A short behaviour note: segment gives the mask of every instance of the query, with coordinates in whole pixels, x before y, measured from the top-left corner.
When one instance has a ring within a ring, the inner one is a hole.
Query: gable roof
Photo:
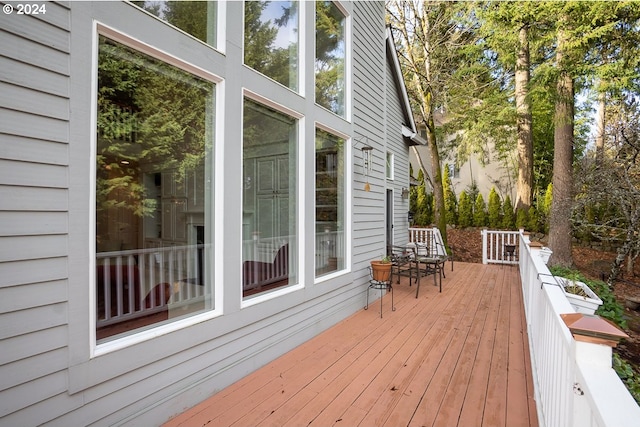
[[[387,60],[390,62],[392,74],[398,90],[399,99],[401,100],[401,107],[405,117],[405,125],[402,126],[402,135],[410,140],[412,145],[427,145],[427,141],[419,135],[417,129],[411,108],[406,87],[402,73],[395,44],[390,26],[386,26],[386,48]]]

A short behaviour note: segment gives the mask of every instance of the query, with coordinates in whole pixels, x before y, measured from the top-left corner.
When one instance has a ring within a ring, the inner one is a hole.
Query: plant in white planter
[[[585,283],[570,279],[557,276],[554,276],[558,284],[560,284],[564,291],[566,296],[570,303],[578,313],[588,314],[593,315],[598,308],[603,302]]]

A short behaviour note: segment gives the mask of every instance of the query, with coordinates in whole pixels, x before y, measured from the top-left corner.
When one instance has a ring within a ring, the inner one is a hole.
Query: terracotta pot
[[[385,282],[390,281],[392,263],[388,262],[384,262],[377,260],[379,261],[371,261],[370,264],[371,264],[373,280],[381,282]]]

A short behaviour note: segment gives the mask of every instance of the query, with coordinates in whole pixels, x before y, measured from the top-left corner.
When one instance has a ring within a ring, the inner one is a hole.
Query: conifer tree
[[[502,208],[500,198],[495,189],[495,187],[492,187],[489,194],[488,199],[488,213],[489,227],[493,229],[499,229],[502,224],[501,212]]]
[[[485,227],[487,224],[487,219],[486,206],[482,194],[478,194],[475,202],[474,211],[474,226],[479,227]]]
[[[514,209],[509,194],[505,198],[503,206],[503,214],[502,227],[507,230],[512,230],[515,228],[515,224]]]
[[[447,224],[453,225],[457,225],[457,203],[456,196],[453,190],[449,171],[449,167],[444,167],[443,176],[443,188],[445,200],[445,210],[446,214]]]
[[[466,191],[462,191],[459,197],[458,214],[458,225],[461,227],[468,227],[473,225],[473,210],[472,201]]]
[[[523,228],[527,230],[532,231],[534,231],[529,228],[529,218],[528,214],[530,209],[526,209],[522,208],[524,209],[517,209],[516,214],[516,226],[518,229]]]

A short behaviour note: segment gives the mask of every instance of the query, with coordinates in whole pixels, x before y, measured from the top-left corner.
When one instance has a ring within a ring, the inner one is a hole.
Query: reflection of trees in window
[[[216,36],[217,2],[213,1],[134,1],[133,3],[163,20],[192,35],[202,41],[212,46],[216,46]]]
[[[345,71],[345,17],[338,7],[331,1],[318,1],[316,5],[316,58],[315,63],[316,95],[316,102],[320,105],[339,115],[344,117]]]
[[[244,63],[257,71],[294,90],[298,90],[298,5],[296,1],[246,1],[245,6],[244,51]]]
[[[128,213],[120,221],[128,222],[125,218],[152,216],[157,213],[157,194],[145,186],[145,177],[170,170],[178,186],[184,186],[186,177],[194,175],[195,171],[203,169],[204,157],[211,144],[206,141],[206,132],[212,122],[208,109],[212,108],[214,84],[196,77],[175,67],[161,62],[101,36],[99,42],[98,77],[97,156],[96,199],[98,240],[108,240],[110,232],[106,224],[117,214],[112,209]],[[139,245],[132,236],[129,245]],[[199,192],[203,192],[203,186],[199,184]],[[121,227],[131,227],[130,223]]]

